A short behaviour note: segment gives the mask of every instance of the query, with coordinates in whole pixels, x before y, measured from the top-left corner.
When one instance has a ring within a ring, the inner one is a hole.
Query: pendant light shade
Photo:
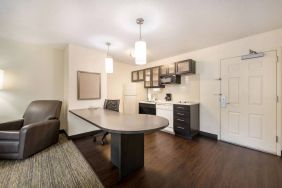
[[[146,42],[144,41],[139,41],[135,42],[135,63],[139,65],[141,65],[146,64],[147,60],[146,44]]]
[[[108,42],[106,43],[107,47],[107,57],[105,59],[105,72],[108,73],[113,73],[113,58],[109,57],[109,48],[111,44],[111,43]]]
[[[141,30],[141,26],[144,22],[144,19],[142,18],[138,18],[136,21],[136,22],[140,27],[139,40],[135,42],[135,49],[134,53],[135,57],[135,63],[139,65],[143,65],[147,63],[147,47],[146,42],[142,40]]]
[[[105,69],[106,73],[113,73],[113,59],[109,57],[106,57],[105,60]]]
[[[0,90],[3,89],[4,85],[4,71],[0,69]]]

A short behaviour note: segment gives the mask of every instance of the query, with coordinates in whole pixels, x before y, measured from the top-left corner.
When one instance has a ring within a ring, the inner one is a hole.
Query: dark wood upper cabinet
[[[144,70],[139,70],[135,71],[132,71],[131,79],[133,83],[134,82],[144,81]]]
[[[151,76],[152,75],[151,72],[151,68],[147,68],[149,69],[145,69],[144,72],[144,87],[146,88],[150,88],[151,86],[152,79]]]
[[[176,74],[175,65],[175,63],[173,63],[169,64],[160,66],[160,76],[165,76],[172,75]]]
[[[132,82],[137,82],[138,80],[138,71],[132,71],[131,78]]]
[[[159,67],[155,67],[151,68],[152,70],[152,87],[160,87],[160,67],[158,66]]]
[[[194,60],[190,59],[187,60],[176,62],[176,74],[192,74],[196,73],[196,62]]]
[[[167,65],[164,65],[160,66],[160,76],[164,76],[167,75]]]
[[[170,63],[172,64],[168,64],[167,70],[167,74],[169,75],[173,75],[176,74],[176,68],[175,63]]]
[[[144,70],[139,70],[138,73],[138,81],[144,81]]]
[[[161,88],[165,86],[161,85],[160,78],[160,66],[156,67],[149,68],[144,70],[145,73],[144,74],[145,77],[144,82],[144,87],[147,88]]]
[[[175,75],[180,78],[179,74],[180,75],[185,74],[195,74],[196,72],[196,63],[193,59],[189,59],[187,60],[181,61],[174,63],[149,68],[142,70],[140,70],[132,71],[131,79],[133,83],[134,82],[144,81],[144,87],[147,88],[161,88],[165,87],[164,84],[161,84],[161,78],[163,79],[167,77],[165,76],[173,77],[170,75]],[[180,84],[180,80],[175,82],[170,82],[172,83],[176,83]]]

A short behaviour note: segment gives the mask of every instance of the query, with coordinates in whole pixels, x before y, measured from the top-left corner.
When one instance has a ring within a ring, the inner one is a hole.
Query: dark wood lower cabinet
[[[174,116],[174,123],[173,121],[175,135],[181,136],[186,138],[191,139],[199,133],[199,104],[188,105],[184,105],[174,104],[173,110]]]

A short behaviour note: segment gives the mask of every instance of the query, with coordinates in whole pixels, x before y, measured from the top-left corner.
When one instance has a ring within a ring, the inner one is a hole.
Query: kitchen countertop
[[[199,102],[194,102],[182,103],[181,101],[181,103],[178,101],[139,101],[139,103],[154,104],[171,104],[186,105],[192,105],[199,104]]]

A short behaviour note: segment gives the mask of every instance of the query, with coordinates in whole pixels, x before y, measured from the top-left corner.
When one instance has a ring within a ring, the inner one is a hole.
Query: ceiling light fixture
[[[136,64],[141,65],[146,64],[147,60],[147,55],[146,42],[142,40],[141,30],[141,26],[144,22],[144,19],[142,18],[138,18],[136,21],[136,22],[139,26],[139,40],[135,42],[135,51],[134,49],[135,62]]]
[[[106,73],[113,73],[113,57],[112,59],[109,55],[109,48],[111,44],[110,42],[106,42],[107,48],[107,55],[105,59],[105,69]]]

